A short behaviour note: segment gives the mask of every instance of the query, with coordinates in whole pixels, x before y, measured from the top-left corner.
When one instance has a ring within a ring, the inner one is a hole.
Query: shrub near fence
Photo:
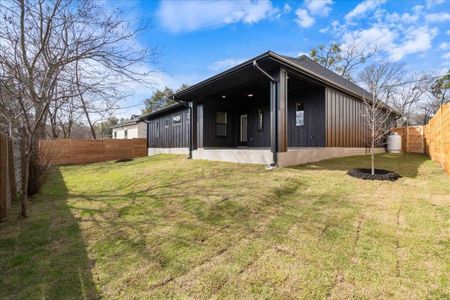
[[[7,215],[7,211],[16,197],[22,192],[22,164],[21,160],[22,156],[22,145],[21,140],[9,138],[7,135],[0,134],[0,221],[6,219]]]
[[[41,140],[39,145],[41,154],[42,152],[49,159],[52,164],[81,164],[114,160],[142,157],[147,155],[147,144],[146,139],[135,139],[121,140],[117,139],[105,140],[82,140],[70,139],[48,140]]]

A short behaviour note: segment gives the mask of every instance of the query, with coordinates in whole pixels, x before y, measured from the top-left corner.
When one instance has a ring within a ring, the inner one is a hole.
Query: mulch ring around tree
[[[371,169],[359,168],[357,169],[351,169],[347,171],[347,174],[353,177],[354,177],[366,180],[384,180],[395,181],[401,177],[400,175],[393,171],[386,170],[382,169],[374,169],[375,173],[373,176],[371,173]]]
[[[128,162],[134,160],[131,158],[127,158],[125,159],[120,159],[115,161],[115,163]]]

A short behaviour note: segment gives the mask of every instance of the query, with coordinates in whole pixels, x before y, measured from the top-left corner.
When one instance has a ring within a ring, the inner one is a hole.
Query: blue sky
[[[125,117],[132,113],[138,113],[143,106],[139,106],[145,97],[150,96],[154,88],[166,85],[175,88],[182,83],[193,84],[232,66],[268,50],[274,51],[281,54],[295,56],[308,52],[312,47],[334,41],[348,45],[354,41],[365,47],[377,46],[381,51],[377,59],[387,59],[394,62],[405,63],[407,69],[412,72],[441,72],[450,66],[450,0],[398,1],[375,0],[353,1],[322,0],[286,1],[253,0],[231,1],[115,1],[109,2],[128,11],[139,23],[146,24],[147,28],[137,38],[140,45],[158,49],[155,63],[146,65],[145,68],[156,72],[152,79],[155,83],[152,87],[132,86],[134,95],[122,102],[121,106],[137,105],[131,108],[117,111],[117,115]]]

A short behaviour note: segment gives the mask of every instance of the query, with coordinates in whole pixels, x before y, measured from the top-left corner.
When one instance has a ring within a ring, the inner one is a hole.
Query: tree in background
[[[142,114],[147,114],[161,109],[167,106],[175,103],[175,101],[169,97],[178,92],[187,88],[189,86],[186,84],[182,84],[178,89],[174,90],[166,86],[164,89],[158,89],[153,93],[151,97],[144,100],[145,107],[142,111]]]
[[[393,99],[391,106],[397,110],[403,117],[399,119],[398,126],[412,125],[417,123],[418,105],[422,103],[425,98],[427,93],[430,80],[428,79],[426,74],[412,74],[410,75],[402,76],[403,84],[398,85],[396,89],[393,90]],[[403,71],[400,72],[404,73]]]
[[[359,77],[371,94],[363,97],[364,106],[363,113],[365,123],[368,130],[367,135],[367,142],[371,150],[371,174],[375,175],[375,162],[374,151],[376,146],[383,141],[386,136],[395,125],[392,111],[385,105],[392,101],[395,88],[401,81],[402,66],[397,64],[386,62],[377,62],[364,68]]]
[[[122,11],[103,7],[102,3],[92,0],[77,1],[73,0],[18,0],[16,1],[0,1],[0,90],[7,90],[8,97],[1,97],[6,101],[12,102],[0,105],[3,115],[12,113],[11,124],[16,127],[14,133],[19,135],[25,140],[23,185],[22,216],[27,217],[27,195],[37,193],[42,172],[39,162],[39,139],[46,137],[50,107],[56,103],[60,103],[55,107],[63,107],[69,101],[79,101],[81,95],[90,95],[92,100],[120,95],[119,86],[130,81],[148,84],[149,72],[140,72],[144,63],[154,54],[147,49],[137,47],[133,40],[142,28],[133,28]],[[78,67],[79,76],[74,76]]]
[[[429,90],[430,96],[421,106],[423,113],[423,124],[427,123],[439,109],[443,104],[450,102],[450,71],[449,69],[445,75],[437,78],[429,85]]]
[[[101,121],[94,125],[94,129],[95,129],[97,137],[102,139],[107,138],[111,138],[112,136],[112,129],[111,127],[127,121],[128,120],[123,118],[121,119],[116,118],[118,117],[110,116],[105,120]]]
[[[353,80],[353,73],[355,73],[359,67],[367,62],[369,58],[373,57],[378,52],[376,47],[369,49],[363,47],[355,42],[351,44],[342,44],[331,42],[327,45],[320,45],[310,50],[310,57],[316,62],[325,67],[350,80]]]

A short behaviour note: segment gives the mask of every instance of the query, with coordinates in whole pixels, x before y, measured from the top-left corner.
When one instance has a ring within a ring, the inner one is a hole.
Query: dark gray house
[[[363,97],[370,98],[369,93],[352,82],[321,66],[305,56],[294,58],[280,55],[269,51],[173,95],[176,104],[142,117],[148,125],[148,149],[149,155],[160,153],[185,153],[196,159],[206,159],[236,162],[270,164],[285,166],[321,160],[328,158],[363,154],[367,153],[367,130],[363,117]],[[386,113],[392,114],[393,119],[397,114],[386,106]],[[376,152],[382,152],[385,148],[379,147]]]

